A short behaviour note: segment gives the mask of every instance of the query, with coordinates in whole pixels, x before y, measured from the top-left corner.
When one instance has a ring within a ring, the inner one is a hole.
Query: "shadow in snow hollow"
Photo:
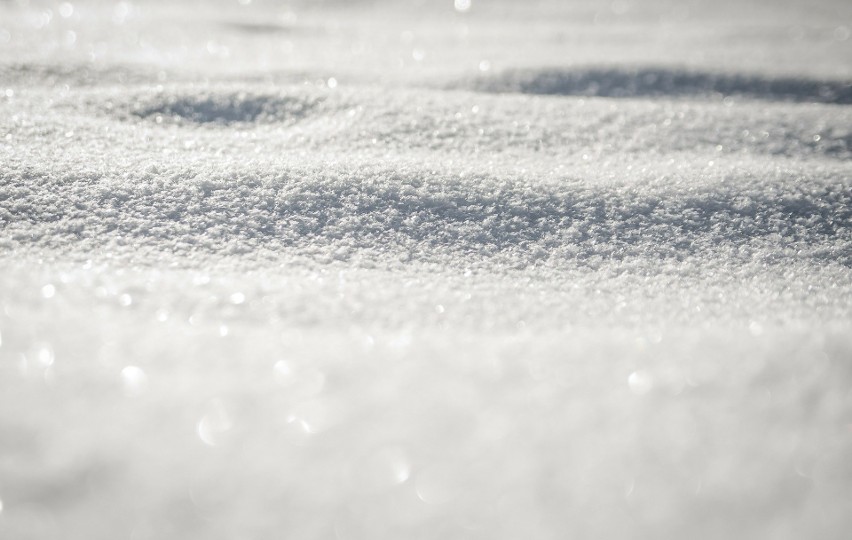
[[[499,93],[516,93],[617,98],[652,97],[722,97],[731,96],[770,101],[807,102],[845,105],[852,104],[852,81],[827,80],[787,77],[770,77],[754,74],[727,74],[663,68],[597,68],[563,69],[554,68],[550,69],[526,69],[508,70],[491,76],[476,78],[469,86],[476,91]]]

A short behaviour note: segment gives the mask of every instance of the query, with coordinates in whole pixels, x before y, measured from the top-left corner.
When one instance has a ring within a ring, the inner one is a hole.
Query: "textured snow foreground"
[[[852,7],[849,2],[476,2],[93,2],[56,4],[21,0],[0,2],[0,539],[748,538],[849,538],[852,522]]]

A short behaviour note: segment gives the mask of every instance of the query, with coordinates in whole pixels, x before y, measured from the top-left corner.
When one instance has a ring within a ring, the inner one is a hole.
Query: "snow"
[[[845,538],[852,523],[852,140],[852,6],[845,2],[484,2],[132,2],[18,0],[0,4],[0,538],[335,538]]]

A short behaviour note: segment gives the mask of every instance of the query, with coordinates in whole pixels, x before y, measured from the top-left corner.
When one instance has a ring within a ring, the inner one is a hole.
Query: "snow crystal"
[[[470,10],[472,4],[471,0],[454,0],[454,7],[456,11],[461,12],[466,12]]]
[[[653,387],[653,379],[650,374],[644,371],[637,371],[630,374],[628,378],[628,383],[632,392],[637,395],[643,395],[648,393]]]
[[[148,380],[147,376],[143,370],[136,366],[125,366],[121,372],[121,376],[124,389],[126,395],[133,397],[140,395],[145,392]]]
[[[54,297],[56,293],[56,287],[52,284],[47,284],[42,287],[41,292],[42,296],[47,299]]]

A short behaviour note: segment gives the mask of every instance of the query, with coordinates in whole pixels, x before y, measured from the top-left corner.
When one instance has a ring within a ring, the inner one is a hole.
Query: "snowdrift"
[[[443,538],[846,538],[852,524],[852,400],[852,69],[849,2],[691,2],[290,2],[31,2],[0,2],[0,537],[20,539]]]

